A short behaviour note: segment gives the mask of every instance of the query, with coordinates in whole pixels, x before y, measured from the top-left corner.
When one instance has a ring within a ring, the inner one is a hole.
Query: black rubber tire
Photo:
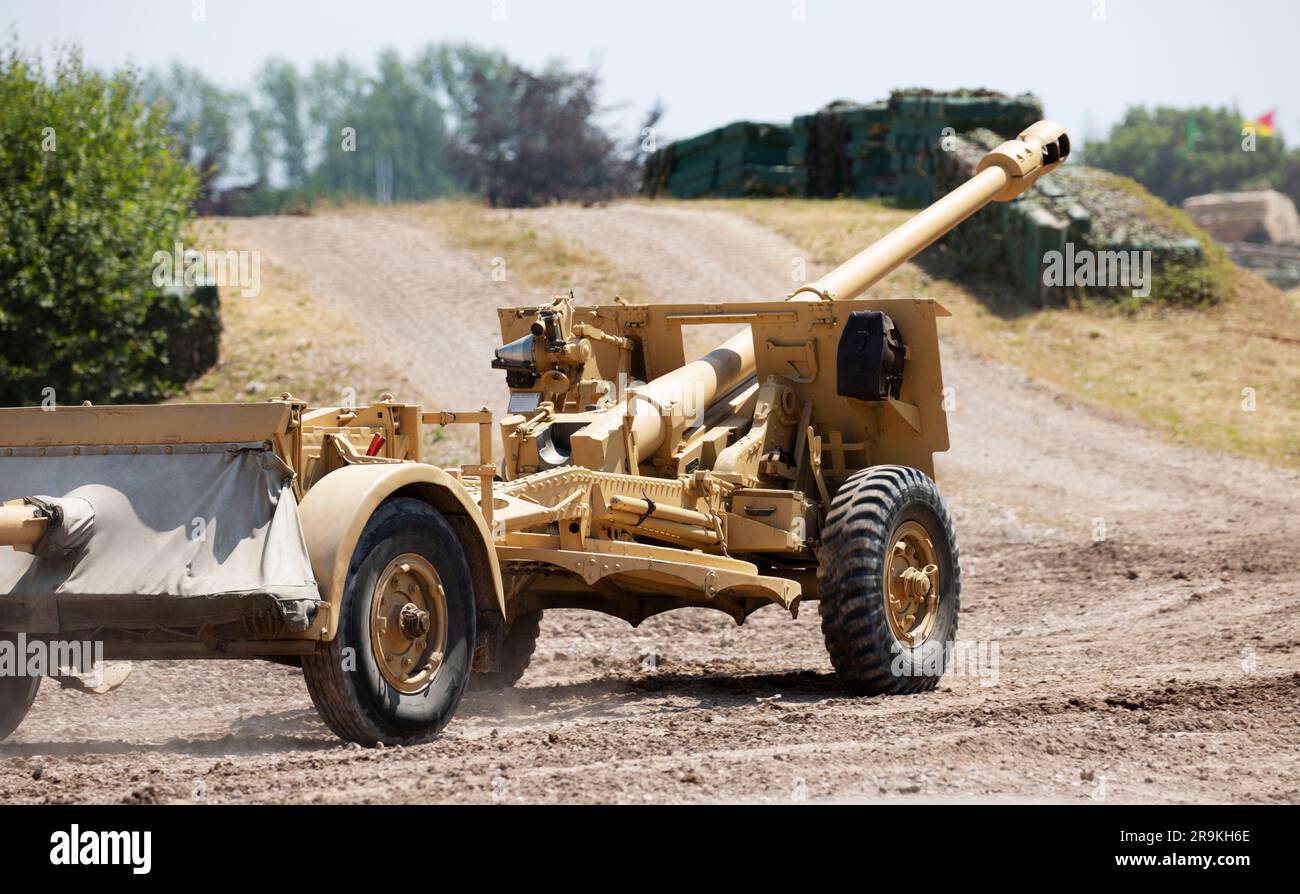
[[[394,497],[381,505],[370,518],[353,553],[342,601],[337,634],[324,650],[303,659],[303,669],[310,694],[323,720],[340,737],[366,746],[419,744],[433,739],[451,718],[468,684],[475,642],[475,604],[469,567],[455,532],[439,512],[420,500]],[[448,639],[442,666],[428,686],[417,694],[402,694],[379,673],[370,639],[370,601],[380,576],[393,559],[405,553],[417,553],[431,562],[441,581],[447,600]]]
[[[878,466],[858,471],[845,482],[834,498],[822,532],[818,570],[822,631],[831,661],[846,688],[859,695],[909,694],[932,690],[942,675],[948,646],[956,637],[960,596],[960,563],[953,525],[945,503],[934,481],[919,470],[900,466]],[[921,523],[934,546],[939,569],[940,591],[938,614],[929,636],[914,648],[896,638],[888,623],[883,576],[887,551],[895,541],[894,533],[907,520]]]
[[[0,742],[18,729],[28,713],[38,692],[41,681],[41,676],[13,675],[0,677]],[[0,639],[11,641],[15,639],[9,635],[0,635]]]
[[[540,631],[542,611],[534,611],[520,615],[513,619],[504,636],[498,652],[496,671],[475,673],[471,679],[471,690],[478,691],[500,690],[512,687],[521,679],[533,656]]]

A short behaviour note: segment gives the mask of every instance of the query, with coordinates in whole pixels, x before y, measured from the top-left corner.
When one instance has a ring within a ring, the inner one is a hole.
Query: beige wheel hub
[[[911,648],[925,641],[933,630],[938,614],[941,590],[936,550],[927,531],[918,521],[906,521],[896,529],[885,559],[884,576],[884,592],[886,613],[892,634],[900,642]]]
[[[370,618],[371,645],[380,673],[389,684],[404,694],[415,694],[424,690],[436,676],[442,664],[447,642],[448,628],[446,595],[437,572],[428,560],[417,554],[404,554],[391,561],[379,578],[372,595]]]

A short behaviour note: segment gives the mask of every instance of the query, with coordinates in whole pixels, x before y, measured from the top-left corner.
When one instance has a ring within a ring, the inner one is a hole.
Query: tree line
[[[145,77],[146,96],[167,110],[168,126],[201,179],[199,210],[206,213],[266,213],[292,211],[322,200],[419,201],[451,195],[479,196],[494,206],[533,206],[555,201],[596,201],[635,191],[644,154],[644,133],[658,121],[659,109],[649,111],[642,132],[622,139],[603,123],[608,111],[599,101],[600,78],[594,69],[572,70],[557,62],[531,71],[500,53],[464,44],[432,44],[406,58],[392,49],[380,53],[371,68],[342,57],[301,68],[279,58],[266,61],[245,90],[222,88],[193,67],[178,63]]]
[[[1236,109],[1203,107],[1184,109],[1165,107],[1148,108],[1135,106],[1113,127],[1105,141],[1088,143],[1083,154],[1085,162],[1137,180],[1150,192],[1175,205],[1190,196],[1212,192],[1262,188],[1278,188],[1300,204],[1300,149],[1287,150],[1280,135],[1263,133]]]

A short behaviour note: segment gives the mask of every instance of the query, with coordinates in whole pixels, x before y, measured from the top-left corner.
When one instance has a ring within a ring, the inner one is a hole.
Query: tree
[[[451,45],[430,45],[417,58],[415,63],[425,81],[431,88],[446,111],[449,129],[453,137],[447,161],[450,175],[462,190],[476,191],[481,172],[476,150],[472,144],[471,131],[482,107],[497,107],[514,101],[511,82],[516,69],[504,54],[462,43]]]
[[[274,159],[275,149],[274,123],[269,112],[262,108],[250,107],[248,114],[248,148],[255,187],[267,187],[270,182],[272,164]]]
[[[40,63],[9,47],[0,50],[0,219],[0,405],[29,405],[48,401],[124,401],[157,399],[199,371],[196,367],[215,358],[219,314],[212,289],[199,295],[154,286],[155,251],[171,253],[187,226],[199,181],[169,129],[163,108],[146,105],[139,77],[130,69],[106,77],[85,68],[78,50],[60,56],[48,77]]]
[[[379,196],[386,200],[420,200],[447,194],[455,185],[448,165],[449,137],[445,113],[436,91],[436,73],[405,62],[393,51],[381,53],[373,77],[345,60],[313,66],[309,91],[314,156],[320,159],[308,178],[314,192],[335,196]]]
[[[1090,164],[1135,179],[1153,193],[1174,205],[1191,195],[1276,184],[1284,149],[1280,138],[1255,135],[1253,145],[1243,133],[1243,117],[1236,109],[1214,109],[1207,107],[1188,109],[1131,107],[1105,141],[1087,145],[1083,158]]]
[[[320,162],[310,177],[322,192],[357,196],[368,195],[374,184],[374,173],[365,162],[369,161],[360,150],[369,144],[371,135],[363,121],[371,80],[367,73],[343,57],[332,63],[315,63],[308,79],[309,112],[314,127],[311,133],[312,143],[321,148],[318,154]]]
[[[471,74],[468,116],[462,137],[471,172],[469,186],[484,196],[492,206],[533,206],[561,200],[601,200],[630,190],[633,183],[628,161],[617,143],[598,123],[598,76],[592,71],[571,73],[554,64],[536,75],[516,66],[494,78],[482,69]]]
[[[289,187],[300,187],[306,182],[309,163],[308,154],[307,126],[304,121],[304,87],[296,69],[291,63],[283,60],[271,60],[264,65],[257,77],[257,90],[265,104],[275,141],[277,156],[282,165]]]
[[[146,101],[167,111],[168,129],[175,137],[183,153],[198,174],[200,182],[199,204],[201,209],[209,204],[215,190],[215,180],[230,173],[234,162],[237,117],[245,110],[246,99],[237,92],[223,90],[195,69],[174,62],[166,71],[152,73],[143,83],[143,94]]]

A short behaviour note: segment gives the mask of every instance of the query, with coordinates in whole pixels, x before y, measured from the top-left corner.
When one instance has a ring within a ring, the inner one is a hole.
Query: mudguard
[[[491,535],[475,501],[457,478],[437,467],[423,463],[399,462],[358,464],[335,470],[313,485],[301,502],[300,516],[311,566],[324,604],[309,634],[327,642],[335,637],[341,601],[352,556],[367,521],[383,501],[398,494],[424,500],[442,513],[459,533],[473,580],[478,612],[496,611],[504,620],[506,613],[501,573]]]

